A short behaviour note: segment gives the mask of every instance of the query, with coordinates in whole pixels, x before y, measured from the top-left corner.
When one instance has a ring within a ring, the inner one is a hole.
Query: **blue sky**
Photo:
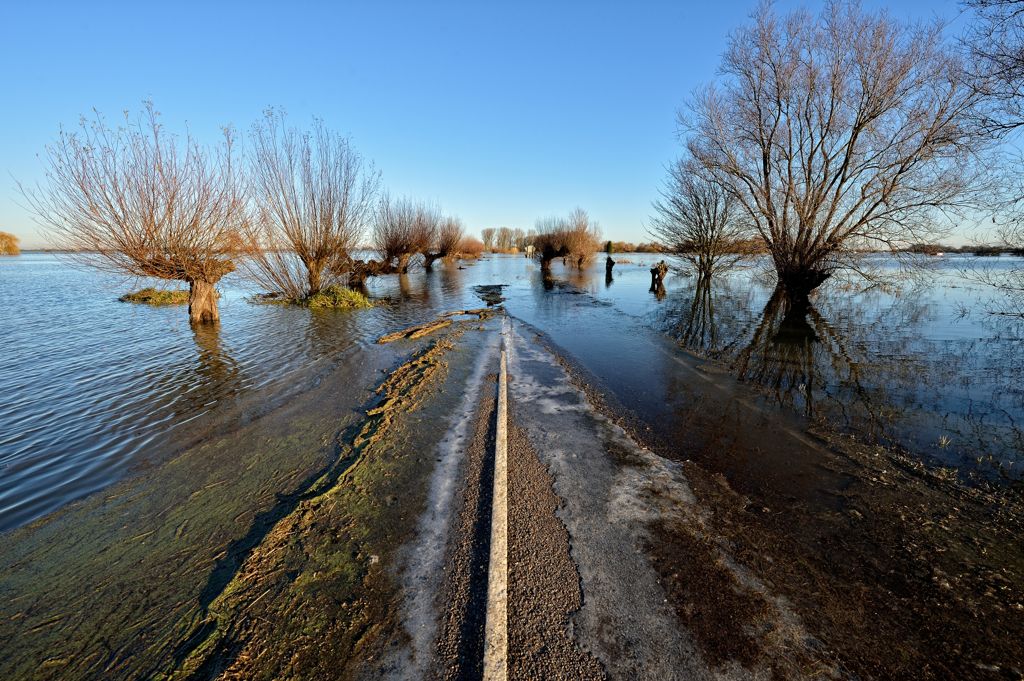
[[[15,181],[31,183],[43,174],[39,155],[61,126],[72,126],[94,107],[111,116],[151,98],[172,130],[189,126],[199,137],[212,139],[224,123],[245,130],[267,106],[283,106],[294,123],[306,123],[314,114],[352,137],[358,149],[377,164],[390,191],[435,201],[464,220],[471,231],[498,225],[529,228],[537,217],[565,213],[578,205],[589,210],[611,239],[646,240],[645,225],[668,162],[678,153],[674,115],[695,87],[714,76],[729,31],[746,21],[756,2],[538,2],[138,3],[107,2],[62,4],[11,0],[0,8],[0,229],[18,234],[26,247],[39,246],[45,241],[22,204]],[[956,17],[961,10],[955,1],[893,0],[864,2],[867,7],[885,6],[903,18]],[[816,5],[786,0],[778,9]]]

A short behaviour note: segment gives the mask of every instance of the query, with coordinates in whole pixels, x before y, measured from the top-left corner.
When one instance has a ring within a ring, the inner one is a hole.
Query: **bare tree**
[[[548,218],[538,220],[536,224],[536,234],[533,239],[536,256],[541,262],[542,270],[548,270],[552,260],[560,257],[567,260],[571,259],[573,265],[582,271],[600,247],[600,228],[583,209],[577,208],[566,218]]]
[[[497,230],[494,228],[484,228],[481,232],[482,240],[485,250],[489,251],[493,250],[495,243],[495,239]]]
[[[250,163],[251,192],[255,210],[254,220],[247,234],[246,270],[263,287],[297,301],[308,298],[326,287],[343,281],[352,260],[351,253],[366,230],[380,186],[379,173],[354,150],[349,139],[330,131],[321,120],[314,120],[309,132],[286,126],[285,114],[268,109],[263,120],[252,128]]]
[[[968,0],[965,5],[974,11],[975,19],[966,32],[965,41],[974,68],[978,90],[995,105],[983,112],[982,125],[998,139],[1016,138],[1024,126],[1024,0]],[[1024,161],[1024,157],[1018,152],[1007,151],[1002,169],[1006,172],[1000,184],[1002,194],[995,203],[999,224],[993,235],[1004,249],[1024,254],[1024,187],[1019,170]],[[1004,302],[991,311],[1000,314],[1024,317],[1024,269],[1019,266],[999,268],[987,264],[969,266],[965,272],[966,276],[993,287],[1003,295]]]
[[[589,214],[581,208],[576,208],[569,216],[565,223],[566,230],[564,238],[570,258],[577,269],[582,270],[591,262],[595,254],[600,248],[601,231],[597,222],[590,218]]]
[[[424,260],[424,267],[428,270],[432,269],[433,262],[439,259],[447,261],[457,254],[459,245],[463,238],[465,230],[461,221],[453,217],[446,217],[441,219],[436,229],[432,245],[422,253]]]
[[[19,255],[20,251],[18,238],[13,234],[1,231],[0,232],[0,255],[14,256]]]
[[[564,237],[566,230],[565,222],[562,218],[550,217],[537,220],[535,227],[535,235],[533,243],[537,259],[540,260],[542,271],[549,271],[551,261],[559,257],[566,257],[569,253],[568,246],[565,242]]]
[[[749,24],[733,34],[723,59],[721,81],[702,90],[680,118],[692,155],[713,179],[728,187],[768,246],[781,286],[793,295],[805,296],[839,269],[860,267],[849,246],[896,248],[905,243],[931,240],[941,223],[937,219],[968,207],[982,170],[979,154],[989,147],[989,140],[974,123],[984,103],[957,53],[944,43],[941,25],[913,26],[899,23],[884,13],[866,13],[853,1],[829,2],[818,17],[801,10],[779,18],[769,5],[762,5]]]
[[[963,4],[975,14],[965,34],[964,43],[967,48],[978,88],[995,106],[985,111],[984,126],[997,135],[1002,135],[1024,127],[1024,0],[968,0]]]
[[[436,237],[440,216],[436,209],[428,205],[405,198],[395,199],[385,196],[380,202],[373,228],[373,237],[374,245],[382,259],[386,270],[406,274],[412,257],[430,249]]]
[[[52,230],[57,246],[72,252],[75,258],[102,269],[133,276],[185,281],[189,284],[189,316],[193,323],[218,321],[216,283],[234,268],[233,261],[246,220],[246,202],[240,189],[234,160],[232,130],[224,129],[222,143],[210,153],[188,133],[182,139],[166,132],[151,102],[146,104],[143,113],[133,121],[126,113],[123,125],[112,129],[98,112],[92,119],[82,119],[76,132],[61,131],[56,142],[46,148],[46,178],[33,189],[18,185],[41,225]]]
[[[731,192],[716,181],[700,176],[698,167],[681,158],[672,166],[660,199],[654,203],[656,214],[651,227],[652,235],[670,252],[684,259],[699,276],[709,278],[719,271],[733,266],[742,256],[737,253],[736,243],[748,236],[749,231],[740,213],[737,199]]]

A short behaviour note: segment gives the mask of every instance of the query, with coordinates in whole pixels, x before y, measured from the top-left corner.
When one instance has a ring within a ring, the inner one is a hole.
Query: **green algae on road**
[[[470,354],[464,346],[456,349],[450,336],[437,339],[390,375],[381,388],[382,404],[368,411],[369,419],[352,438],[344,458],[353,463],[337,478],[303,501],[269,533],[210,607],[211,620],[199,623],[187,640],[196,642],[174,674],[175,678],[208,678],[214,676],[275,679],[292,678],[343,678],[367,673],[367,666],[378,660],[389,644],[401,644],[406,636],[398,619],[402,593],[393,580],[400,548],[411,538],[427,492],[422,482],[435,463],[431,453],[448,425],[443,417],[460,394],[459,386],[465,372],[448,373],[449,355]]]
[[[2,678],[200,678],[232,666],[253,677],[287,678],[289,674],[316,678],[320,663],[310,653],[321,648],[324,636],[338,636],[331,677],[339,675],[339,659],[352,662],[387,630],[374,623],[388,622],[389,558],[407,532],[421,499],[414,483],[432,466],[431,437],[440,437],[444,395],[417,410],[416,395],[459,379],[440,369],[461,352],[442,338],[416,356],[421,362],[377,398],[373,389],[381,370],[393,367],[395,351],[364,354],[349,366],[319,378],[312,388],[283,407],[189,449],[164,464],[0,538],[0,638],[6,642],[0,669]],[[255,661],[249,646],[267,634],[274,643]],[[391,401],[401,414],[365,413]],[[458,385],[448,385],[445,393],[458,394]],[[365,463],[351,468],[359,456]]]

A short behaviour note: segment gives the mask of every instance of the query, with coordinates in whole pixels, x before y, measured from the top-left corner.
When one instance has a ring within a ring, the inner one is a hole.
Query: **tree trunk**
[[[424,268],[428,271],[432,271],[434,261],[443,257],[443,254],[438,254],[426,253],[423,255],[424,259]]]
[[[217,294],[213,283],[200,280],[189,281],[189,303],[188,307],[190,322],[194,324],[214,323],[219,321],[219,313],[217,303]]]
[[[781,266],[776,262],[776,267],[779,287],[783,288],[793,301],[806,300],[811,292],[827,280],[832,274],[831,270],[812,265],[808,266],[793,265],[787,264]]]
[[[402,254],[398,256],[397,263],[397,272],[400,274],[406,274],[408,271],[408,265],[411,258],[411,254]]]
[[[322,278],[323,264],[316,261],[307,262],[307,269],[308,289],[305,296],[310,297],[320,292],[322,285]]]
[[[661,261],[649,270],[652,277],[650,291],[655,291],[659,289],[664,289],[664,285],[663,281],[669,269],[667,265],[664,261]]]

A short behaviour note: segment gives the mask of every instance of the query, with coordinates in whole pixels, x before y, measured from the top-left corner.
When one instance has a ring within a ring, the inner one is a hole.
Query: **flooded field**
[[[877,443],[901,448],[921,461],[996,480],[1017,480],[1024,465],[1024,336],[1019,325],[987,313],[992,293],[960,276],[963,257],[938,258],[920,278],[860,293],[829,284],[805,316],[786,317],[756,264],[702,288],[692,277],[670,275],[663,298],[647,291],[651,255],[621,254],[612,281],[606,281],[601,261],[582,274],[555,267],[555,280],[545,287],[538,266],[518,256],[494,256],[464,269],[446,268],[371,281],[371,295],[396,302],[359,313],[320,312],[247,303],[251,290],[230,276],[222,289],[223,320],[218,330],[192,330],[180,308],[155,308],[116,302],[131,283],[72,268],[53,255],[29,254],[0,261],[0,300],[9,320],[0,331],[5,349],[0,368],[0,530],[8,530],[91,493],[218,430],[241,423],[305,387],[318,372],[331,371],[341,359],[379,350],[372,343],[386,331],[430,318],[441,311],[482,304],[476,286],[502,284],[508,313],[540,330],[599,381],[621,405],[670,431],[689,397],[677,385],[686,379],[664,353],[667,343],[682,348],[681,356],[707,373],[733,376],[756,387],[764,403]]]

